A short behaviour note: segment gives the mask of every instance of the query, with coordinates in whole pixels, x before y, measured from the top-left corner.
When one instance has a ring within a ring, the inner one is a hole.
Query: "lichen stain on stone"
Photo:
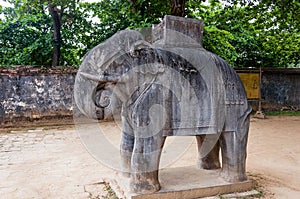
[[[17,105],[18,106],[24,107],[27,106],[26,103],[22,102],[18,102]]]
[[[3,92],[0,93],[0,122],[10,121],[20,117],[31,118],[38,118],[46,116],[53,116],[72,115],[73,104],[72,103],[72,97],[74,81],[74,73],[70,74],[64,74],[46,75],[22,74],[4,75],[0,76],[0,86]]]

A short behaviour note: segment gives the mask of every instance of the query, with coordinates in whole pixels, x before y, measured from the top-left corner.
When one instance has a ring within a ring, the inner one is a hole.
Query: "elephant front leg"
[[[120,150],[121,159],[122,173],[125,177],[130,177],[131,169],[131,160],[134,144],[134,136],[131,135],[123,131],[122,134],[122,136]]]
[[[122,170],[122,174],[126,177],[130,177],[131,169],[131,161],[134,145],[134,134],[131,126],[126,118],[127,117],[122,117],[122,135],[120,148],[121,162]]]
[[[243,181],[247,180],[246,171],[245,172],[246,162],[246,152],[248,135],[249,123],[249,117],[240,123],[238,130],[235,132],[222,132],[220,139],[220,143],[222,154],[222,165],[221,176],[226,180],[230,182],[236,182]]]
[[[218,139],[220,137],[217,135],[200,135],[196,136],[197,141],[198,153],[198,158],[199,156],[198,162],[199,168],[204,169],[218,169],[220,168],[219,151],[220,147]]]
[[[158,178],[159,163],[162,149],[166,137],[158,136],[154,136],[147,138],[135,138],[134,148],[132,158],[131,165],[132,169],[131,178],[131,184],[130,182],[131,191],[135,193],[144,194],[152,193],[160,190],[160,186]]]

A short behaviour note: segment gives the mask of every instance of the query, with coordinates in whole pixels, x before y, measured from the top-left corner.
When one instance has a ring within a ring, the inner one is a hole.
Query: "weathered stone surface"
[[[289,110],[295,111],[300,109],[300,84],[299,77],[300,69],[284,70],[277,69],[269,70],[264,69],[262,77],[262,82],[261,91],[263,102],[262,106],[266,110],[272,111],[279,110],[285,107]]]
[[[105,42],[97,46],[86,55],[76,77],[74,89],[74,94],[77,107],[82,113],[91,118],[103,119],[106,107],[121,113],[123,127],[122,132],[121,154],[124,172],[130,175],[130,187],[132,192],[146,194],[158,191],[160,187],[158,175],[160,157],[166,136],[192,135],[198,136],[199,160],[199,167],[206,169],[215,169],[220,167],[219,156],[219,148],[222,152],[222,160],[221,177],[230,182],[238,182],[247,180],[245,171],[246,151],[251,108],[248,104],[245,91],[239,77],[226,61],[201,47],[202,23],[195,23],[195,20],[166,16],[161,24],[155,27],[153,44],[148,43],[139,32],[131,30],[120,31]],[[105,99],[103,92],[111,93],[110,102]],[[191,31],[184,29],[191,27]],[[195,35],[196,30],[201,31]]]
[[[2,69],[0,77],[0,120],[1,122],[17,120],[21,118],[35,119],[52,116],[64,116],[68,115],[71,116],[73,107],[72,103],[73,101],[73,88],[75,76],[74,74],[48,74],[29,72],[19,72],[15,70],[16,74],[6,72],[5,74]]]
[[[178,17],[167,15],[161,23],[156,25],[153,25],[152,32],[152,42],[155,43],[160,42],[163,44],[173,44],[182,46],[187,45],[186,41],[180,41],[178,40],[178,36],[182,37],[190,41],[189,45],[201,44],[202,46],[203,28],[204,25],[203,22],[195,19]],[[173,37],[168,34],[173,34],[174,32],[172,31],[176,31],[176,35],[177,36]]]
[[[242,182],[232,183],[224,181],[223,179],[219,177],[219,170],[200,170],[195,167],[190,166],[188,167],[184,167],[170,168],[162,169],[160,172],[161,190],[155,193],[142,195],[129,192],[130,188],[129,181],[121,177],[116,181],[112,179],[105,179],[105,181],[109,182],[111,186],[115,191],[119,198],[134,199],[168,199],[172,198],[185,199],[193,199],[226,194],[231,193],[248,191],[253,189],[254,185],[253,181],[249,180]]]

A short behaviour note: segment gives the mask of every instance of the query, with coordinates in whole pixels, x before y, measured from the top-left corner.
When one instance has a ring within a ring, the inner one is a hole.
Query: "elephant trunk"
[[[120,82],[120,78],[118,77],[112,76],[108,76],[100,75],[96,76],[83,72],[79,72],[79,75],[88,79],[91,81],[93,81],[101,83],[112,82],[117,83],[115,82]]]
[[[108,82],[112,82],[113,78],[106,78],[106,81],[100,77],[99,78],[89,74],[88,73],[78,72],[75,80],[74,91],[74,97],[76,105],[80,112],[86,116],[92,119],[96,119],[101,120],[105,118],[105,110],[110,104],[110,98],[112,91],[110,90],[105,90],[105,84]]]

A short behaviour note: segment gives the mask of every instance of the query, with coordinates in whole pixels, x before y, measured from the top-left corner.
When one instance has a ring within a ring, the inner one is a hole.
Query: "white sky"
[[[4,0],[0,0],[0,5],[4,7],[8,7],[10,4],[7,2],[2,1]]]
[[[9,3],[2,0],[0,0],[0,5],[3,7],[8,7],[12,5],[10,4]],[[83,2],[99,2],[103,0],[101,0],[80,0]],[[4,15],[2,14],[0,14],[0,19],[3,19],[4,17]]]
[[[8,7],[10,4],[9,3],[2,0],[0,0],[0,5],[4,7]],[[103,0],[101,0],[80,0],[83,2],[99,2]]]
[[[10,6],[10,4],[6,2],[5,2],[2,0],[0,0],[0,4],[2,7],[6,7]],[[3,19],[4,19],[4,15],[2,14],[0,14],[0,20]]]

